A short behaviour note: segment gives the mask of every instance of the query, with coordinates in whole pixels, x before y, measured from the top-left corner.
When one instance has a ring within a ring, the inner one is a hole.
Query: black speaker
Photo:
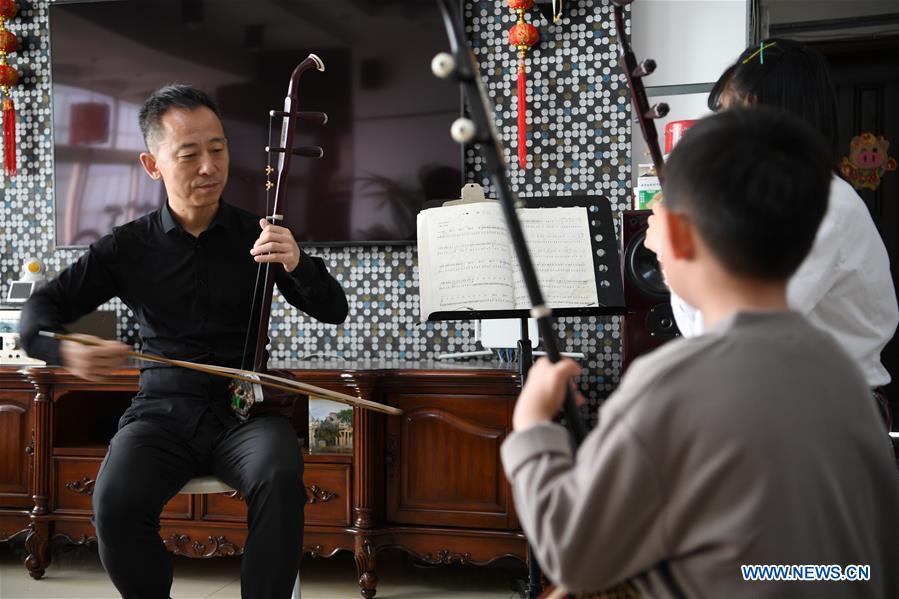
[[[649,210],[623,211],[621,215],[621,267],[625,302],[628,312],[622,320],[622,374],[635,358],[680,335],[674,319],[670,303],[670,296],[655,254],[644,247],[648,217],[652,214]]]

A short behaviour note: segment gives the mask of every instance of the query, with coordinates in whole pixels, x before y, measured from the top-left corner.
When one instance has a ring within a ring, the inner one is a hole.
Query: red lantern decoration
[[[6,20],[14,17],[17,13],[18,7],[15,0],[0,0],[0,91],[4,97],[2,103],[3,150],[4,158],[4,168],[7,178],[15,175],[17,170],[15,128],[15,108],[9,90],[18,83],[19,77],[18,71],[7,63],[7,55],[19,49],[19,39],[5,28]]]
[[[15,0],[0,0],[0,20],[10,19],[16,16],[18,7]]]
[[[0,53],[11,53],[16,51],[19,49],[20,43],[18,37],[10,31],[4,29],[0,29]]]
[[[0,64],[0,88],[14,87],[18,83],[19,75],[16,69],[6,64]]]
[[[527,151],[526,147],[527,129],[527,103],[526,96],[527,92],[525,59],[527,51],[539,41],[539,33],[536,27],[525,21],[524,12],[534,6],[534,0],[507,0],[509,7],[518,12],[518,22],[511,27],[508,33],[509,43],[518,50],[519,57],[517,89],[518,121],[518,134],[517,144],[519,168],[523,169],[527,168]]]

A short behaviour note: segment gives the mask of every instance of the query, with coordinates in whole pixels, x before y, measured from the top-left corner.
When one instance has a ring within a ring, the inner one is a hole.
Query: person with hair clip
[[[839,144],[836,94],[826,62],[818,52],[798,42],[777,38],[771,38],[745,50],[733,65],[724,71],[710,93],[708,105],[715,112],[740,107],[766,106],[785,110],[801,118],[821,134],[834,156],[834,172],[831,179],[828,207],[811,251],[788,282],[787,295],[790,307],[803,314],[817,327],[831,334],[861,369],[888,430],[892,423],[890,405],[883,389],[892,379],[881,361],[881,352],[893,336],[899,322],[899,311],[886,248],[865,203],[852,186],[837,175],[836,159]],[[704,332],[702,313],[672,291],[671,302],[677,324],[683,336],[692,337]],[[657,213],[649,218],[646,247],[655,251]]]

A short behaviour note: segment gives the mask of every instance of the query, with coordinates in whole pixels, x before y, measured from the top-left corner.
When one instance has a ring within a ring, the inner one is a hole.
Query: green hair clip
[[[742,64],[746,64],[750,61],[757,55],[760,57],[760,64],[764,64],[764,51],[766,47],[765,42],[761,41],[759,49],[754,52],[741,62]],[[776,46],[778,42],[774,42],[766,46],[769,48]]]

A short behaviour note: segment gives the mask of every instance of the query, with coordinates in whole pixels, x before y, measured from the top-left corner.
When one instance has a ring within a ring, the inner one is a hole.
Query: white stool
[[[181,494],[204,494],[227,493],[236,491],[217,477],[211,475],[194,477],[186,483],[179,492]],[[296,578],[292,595],[292,599],[301,599],[301,594],[298,574]]]

